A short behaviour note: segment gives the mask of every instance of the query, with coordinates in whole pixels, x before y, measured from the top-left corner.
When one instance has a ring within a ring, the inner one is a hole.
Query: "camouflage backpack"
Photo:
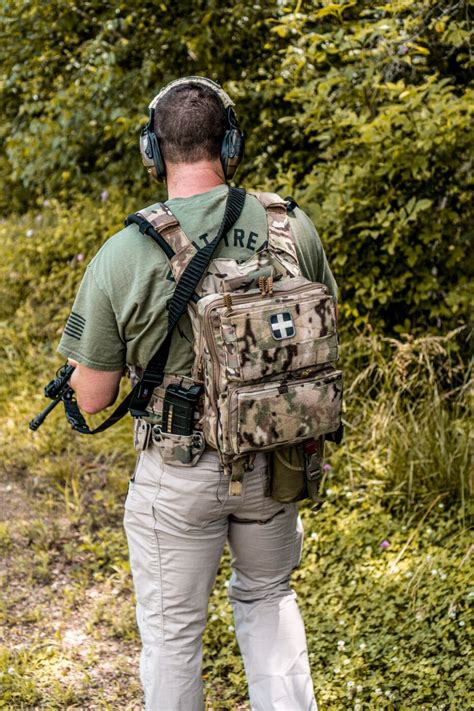
[[[257,452],[280,450],[294,444],[314,440],[337,430],[341,424],[342,373],[333,366],[338,356],[335,305],[325,285],[311,282],[302,276],[290,227],[286,201],[273,193],[249,193],[265,207],[268,223],[268,241],[251,258],[240,264],[230,258],[213,258],[196,291],[200,298],[187,304],[193,330],[195,357],[191,380],[178,376],[167,376],[155,391],[147,409],[151,417],[155,416],[154,439],[161,444],[165,461],[183,465],[195,465],[206,444],[218,451],[221,461],[234,481],[240,481],[242,471],[249,467]],[[204,393],[191,436],[165,433],[160,425],[166,387],[177,382],[187,385],[203,384]],[[168,207],[162,204],[157,209],[138,212],[163,237],[174,253],[170,260],[170,266],[176,283],[197,251]]]

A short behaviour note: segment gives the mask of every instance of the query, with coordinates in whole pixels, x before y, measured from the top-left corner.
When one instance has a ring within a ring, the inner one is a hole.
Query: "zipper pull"
[[[225,293],[223,297],[224,304],[227,309],[226,316],[230,315],[230,314],[232,310],[232,299],[231,294],[227,293]]]

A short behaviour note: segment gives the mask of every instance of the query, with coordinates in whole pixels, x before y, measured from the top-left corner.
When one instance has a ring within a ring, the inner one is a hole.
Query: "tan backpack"
[[[286,202],[274,193],[250,193],[248,199],[256,199],[265,207],[268,223],[268,241],[248,260],[240,264],[231,258],[213,258],[196,291],[199,299],[187,305],[193,329],[195,357],[191,380],[178,376],[167,376],[156,390],[147,409],[154,422],[154,441],[161,445],[165,462],[188,466],[196,464],[206,444],[218,451],[222,463],[233,479],[239,481],[244,470],[250,466],[257,452],[282,451],[290,445],[315,440],[341,427],[342,373],[333,366],[338,357],[338,341],[334,300],[325,285],[311,282],[302,276],[291,231]],[[197,384],[203,386],[203,397],[196,413],[192,434],[185,435],[166,432],[166,423],[162,421],[163,403],[168,386],[174,383],[186,388]],[[177,284],[196,250],[167,206],[163,205],[156,209],[140,211],[139,215],[152,225],[171,247],[174,254],[170,259],[170,267]]]

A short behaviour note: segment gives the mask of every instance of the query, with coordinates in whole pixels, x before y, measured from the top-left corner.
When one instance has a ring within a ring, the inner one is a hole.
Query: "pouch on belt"
[[[270,495],[276,500],[283,503],[292,503],[309,497],[318,504],[322,503],[319,497],[319,488],[321,480],[324,449],[324,436],[275,450],[269,458],[270,472]]]

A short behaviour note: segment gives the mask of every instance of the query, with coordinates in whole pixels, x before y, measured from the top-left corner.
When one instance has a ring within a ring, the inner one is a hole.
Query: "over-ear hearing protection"
[[[228,125],[221,146],[220,158],[226,179],[231,179],[242,159],[243,155],[245,142],[244,135],[240,128],[233,108],[234,104],[226,92],[215,82],[205,77],[189,76],[173,81],[164,87],[154,98],[149,105],[150,114],[148,123],[142,130],[140,136],[140,150],[144,167],[154,180],[163,180],[166,174],[165,165],[161,152],[158,138],[154,131],[154,122],[155,110],[158,103],[169,90],[179,85],[192,82],[201,84],[211,89],[219,96],[224,108]]]

